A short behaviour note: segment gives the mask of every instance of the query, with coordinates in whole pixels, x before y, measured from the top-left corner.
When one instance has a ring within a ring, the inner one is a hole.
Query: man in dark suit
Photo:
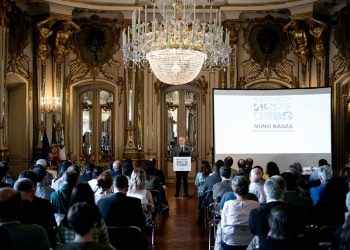
[[[311,199],[309,197],[303,196],[298,193],[298,189],[296,176],[293,173],[289,172],[283,172],[281,176],[283,177],[286,183],[286,192],[284,196],[284,201],[288,204],[293,205],[297,210],[298,208],[299,212],[302,216],[302,219],[301,217],[303,223],[311,223],[310,219],[312,203]]]
[[[222,181],[217,183],[213,185],[213,200],[215,201],[219,201],[226,192],[232,191],[232,189],[231,180],[229,179],[231,174],[231,170],[229,167],[225,166],[224,166],[219,169],[220,176]]]
[[[97,205],[99,208],[102,217],[107,225],[108,226],[136,226],[142,229],[145,227],[145,219],[142,208],[141,204],[141,200],[136,198],[126,196],[128,188],[128,180],[126,176],[122,175],[114,176],[114,193],[112,196],[99,200]]]
[[[21,224],[18,220],[18,215],[21,208],[21,194],[18,192],[11,188],[6,187],[4,188],[0,188],[0,226],[6,230],[10,235],[16,249],[28,249],[45,250],[49,250],[50,248],[49,240],[46,232],[43,227],[36,225],[29,225]]]
[[[183,196],[184,198],[188,198],[188,171],[176,171],[176,190],[175,197],[179,197],[179,195],[181,187],[181,181],[182,179],[184,195]],[[174,157],[182,157],[180,156],[186,157],[191,156],[192,152],[192,150],[190,146],[185,145],[186,141],[187,140],[183,137],[179,137],[178,141],[178,145],[173,148],[172,155]]]
[[[267,203],[263,204],[259,208],[254,209],[250,212],[249,221],[249,227],[251,232],[258,237],[258,241],[256,237],[255,237],[247,249],[253,249],[257,244],[260,245],[265,241],[269,231],[268,217],[272,208],[281,205],[287,204],[283,202],[284,195],[286,190],[286,185],[284,179],[280,176],[276,175],[271,177],[266,181],[264,185],[264,189],[266,196]]]
[[[54,215],[53,206],[49,201],[35,196],[35,185],[32,179],[20,177],[15,183],[14,188],[17,191],[21,194],[22,204],[18,218],[21,223],[26,224],[32,225],[34,224],[42,226],[46,231],[49,238],[50,244],[53,249],[56,245],[57,226]]]
[[[86,163],[84,167],[85,169],[84,173],[79,177],[79,182],[88,182],[94,178],[93,172],[95,168],[95,165],[92,163]]]

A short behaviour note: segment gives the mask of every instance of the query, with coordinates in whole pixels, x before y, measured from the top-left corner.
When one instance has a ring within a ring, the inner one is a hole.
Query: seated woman
[[[142,166],[140,166],[144,169],[146,174],[145,189],[152,191],[153,190],[157,190],[159,194],[158,196],[153,196],[153,201],[155,205],[159,206],[162,211],[166,210],[169,208],[167,199],[166,198],[165,191],[161,183],[161,181],[159,177],[155,175],[155,168],[152,162],[147,160],[146,160],[142,162]],[[158,200],[155,199],[158,198]]]
[[[197,224],[204,224],[205,209],[202,205],[203,201],[205,197],[205,178],[208,177],[211,172],[211,168],[209,162],[205,160],[201,160],[201,166],[200,170],[196,175],[195,182],[194,184],[196,188],[196,192],[198,197],[198,207],[197,205],[198,219]]]
[[[138,198],[142,201],[141,202],[146,218],[146,225],[150,225],[149,226],[153,224],[152,217],[152,213],[154,210],[154,205],[152,195],[150,191],[146,189],[145,188],[146,175],[144,169],[140,168],[136,169],[134,169],[131,175],[129,184],[129,188],[127,194],[127,196]]]
[[[295,222],[296,220],[295,214],[292,207],[288,205],[280,205],[271,209],[268,219],[268,223],[270,228],[267,239],[260,245],[259,250],[281,250],[279,249],[287,250],[291,250],[300,249],[298,250],[306,249],[310,249],[308,245],[301,241],[298,237],[298,232],[297,227]]]
[[[103,172],[97,178],[97,186],[98,188],[96,192],[95,193],[95,202],[97,205],[97,203],[100,199],[108,197],[113,195],[113,177],[108,169]]]
[[[98,208],[95,203],[94,194],[89,184],[86,182],[84,183],[78,183],[74,188],[71,195],[70,202],[70,207],[79,202],[85,202],[91,205],[93,208],[94,213],[90,216],[95,218],[98,223],[94,226],[93,231],[93,239],[98,243],[106,245],[110,245],[107,227],[101,216],[100,212]],[[73,229],[69,223],[67,215],[65,215],[59,226],[59,236],[61,243],[68,243],[73,242],[75,238],[75,234]]]
[[[235,176],[232,182],[232,189],[237,199],[227,201],[224,205],[223,209],[221,213],[221,224],[218,230],[222,229],[223,250],[227,250],[236,249],[234,250],[246,249],[253,236],[249,229],[248,225],[249,219],[249,215],[251,210],[256,208],[259,206],[259,202],[253,200],[249,200],[247,197],[249,188],[249,184],[248,179],[244,176]]]

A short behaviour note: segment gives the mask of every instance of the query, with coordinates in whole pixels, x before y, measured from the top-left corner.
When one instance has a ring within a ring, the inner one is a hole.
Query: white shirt
[[[225,203],[221,215],[221,219],[222,239],[225,243],[225,244],[233,246],[238,245],[248,245],[254,235],[250,232],[249,225],[249,215],[252,209],[259,207],[259,202],[252,200],[242,200],[238,198],[235,200],[230,200]]]
[[[249,193],[255,194],[258,199],[259,203],[266,203],[266,196],[263,187],[263,185],[259,185],[259,183],[253,182],[251,182],[249,186]]]

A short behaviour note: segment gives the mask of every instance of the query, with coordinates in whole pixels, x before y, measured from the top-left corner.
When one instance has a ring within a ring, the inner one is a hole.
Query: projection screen
[[[213,114],[214,128],[214,142],[215,160],[223,159],[227,156],[233,157],[235,164],[239,158],[253,158],[255,165],[259,165],[265,168],[267,161],[275,161],[282,171],[286,171],[289,165],[295,162],[300,162],[303,167],[310,167],[317,166],[318,160],[324,158],[331,164],[331,88],[312,88],[308,89],[248,90],[213,89],[213,100],[214,110]]]

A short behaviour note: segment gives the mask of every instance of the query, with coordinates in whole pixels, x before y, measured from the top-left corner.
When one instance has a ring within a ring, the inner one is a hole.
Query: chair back
[[[140,229],[140,228],[132,226],[109,226],[108,229],[109,239],[112,246],[119,250],[135,250],[133,249],[147,250],[147,246],[148,244],[147,240],[144,236]]]

